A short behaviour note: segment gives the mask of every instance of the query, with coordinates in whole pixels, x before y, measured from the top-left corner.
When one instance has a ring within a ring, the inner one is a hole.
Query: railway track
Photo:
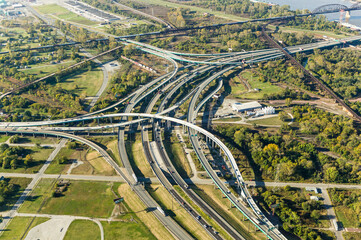
[[[281,46],[272,38],[269,35],[266,31],[265,26],[263,26],[262,29],[262,33],[263,35],[270,44],[276,48],[278,48],[286,57],[288,59],[296,66],[300,69],[315,83],[323,90],[327,93],[349,113],[357,122],[361,123],[361,117],[350,107],[332,90],[310,72],[300,63],[287,51]]]

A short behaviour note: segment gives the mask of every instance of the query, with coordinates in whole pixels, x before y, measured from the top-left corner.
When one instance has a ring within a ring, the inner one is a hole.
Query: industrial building
[[[98,9],[92,7],[84,3],[82,3],[77,1],[73,1],[69,0],[71,1],[66,1],[64,2],[68,9],[73,12],[94,21],[106,22],[110,22],[120,20],[120,18],[114,15],[110,14]]]
[[[236,103],[232,104],[232,109],[235,111],[243,113],[244,112],[249,111],[253,111],[257,109],[261,109],[262,107],[262,105],[256,101],[252,101],[254,102],[240,103]]]

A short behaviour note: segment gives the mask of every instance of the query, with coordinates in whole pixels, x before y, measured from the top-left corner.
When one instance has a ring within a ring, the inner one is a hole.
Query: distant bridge
[[[314,14],[331,13],[343,10],[344,11],[361,10],[361,5],[358,3],[349,7],[341,4],[331,4],[323,5],[319,7],[318,7],[311,12]]]

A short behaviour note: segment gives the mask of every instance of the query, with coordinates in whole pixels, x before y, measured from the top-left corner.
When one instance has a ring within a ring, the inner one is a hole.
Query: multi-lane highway
[[[170,193],[207,232],[213,239],[223,239],[212,228],[174,189],[170,182],[172,180],[181,187],[182,191],[234,239],[244,239],[244,237],[189,188],[186,182],[178,173],[174,167],[165,150],[162,140],[160,127],[163,122],[170,122],[187,127],[189,131],[190,140],[202,165],[215,184],[237,209],[270,239],[286,239],[265,216],[254,201],[248,190],[232,154],[225,144],[208,131],[194,124],[195,119],[202,106],[209,100],[212,95],[222,87],[222,80],[214,91],[203,99],[199,99],[203,90],[212,82],[227,72],[241,65],[273,59],[294,53],[310,51],[317,48],[326,48],[361,39],[361,36],[348,37],[342,40],[332,40],[283,48],[266,49],[248,52],[217,54],[188,54],[169,51],[128,39],[132,36],[117,38],[120,42],[126,45],[131,44],[136,45],[140,50],[160,57],[170,62],[173,66],[172,71],[146,84],[118,102],[104,109],[88,114],[72,118],[49,121],[29,122],[0,122],[0,132],[9,133],[24,133],[53,135],[76,140],[88,145],[98,151],[115,170],[130,186],[148,208],[159,210],[152,211],[155,215],[177,239],[191,239],[193,238],[171,218],[166,215],[139,182],[128,159],[125,146],[125,131],[126,127],[143,124],[142,133],[143,146],[148,162],[161,183]],[[235,196],[215,173],[205,156],[199,143],[198,134],[202,134],[217,145],[229,163],[236,178],[240,197]],[[94,143],[84,138],[64,132],[96,131],[106,129],[118,129],[118,149],[125,171],[119,167],[106,151]],[[190,92],[177,103],[167,109],[165,107],[184,84],[192,82],[204,73],[208,73],[211,71],[215,71],[212,75],[201,80],[199,84],[195,84]],[[166,114],[178,108],[192,96],[188,110],[187,121],[167,116]],[[127,101],[127,105],[123,113],[107,114],[99,114]],[[153,96],[152,100],[147,105],[146,113],[138,113],[132,112],[138,104],[145,101]],[[185,68],[195,67],[187,73],[179,74],[178,62],[190,63]],[[98,120],[98,126],[76,126],[81,122],[85,123],[94,120]],[[147,129],[153,129],[155,145],[151,146]],[[172,178],[168,178],[160,168],[160,162],[164,163],[167,173]],[[156,114],[151,114],[155,105],[163,97]],[[188,58],[197,56],[202,57],[212,57],[201,61]],[[1,98],[28,86],[24,85],[20,88],[4,94]],[[211,28],[215,26],[199,26],[191,29]],[[216,25],[218,26],[237,24],[241,22]],[[41,78],[30,84],[45,80],[47,78]],[[223,69],[219,67],[224,65],[230,65]],[[149,120],[153,120],[153,125],[149,125]],[[134,120],[128,122],[130,117]],[[204,66],[195,66],[200,64]],[[110,53],[106,52],[101,55]]]

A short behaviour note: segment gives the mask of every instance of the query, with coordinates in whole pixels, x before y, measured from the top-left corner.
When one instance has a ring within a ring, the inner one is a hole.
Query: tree
[[[279,151],[279,147],[275,144],[271,143],[264,147],[263,151],[269,155],[271,157],[275,156]]]
[[[15,135],[11,138],[10,138],[9,142],[12,143],[18,143],[20,141],[20,137],[17,135]]]
[[[283,111],[282,110],[279,114],[279,116],[281,120],[281,121],[285,122],[289,117],[287,113]]]
[[[287,107],[291,106],[292,100],[291,98],[286,98],[285,101],[285,103]]]
[[[31,165],[33,161],[33,159],[30,154],[27,154],[24,160],[24,165],[27,167]]]
[[[69,159],[65,156],[62,156],[62,157],[58,159],[58,163],[60,164],[64,164],[68,163]]]
[[[311,218],[312,218],[317,221],[317,219],[318,221],[321,216],[318,210],[314,210],[311,212],[311,216],[310,214]]]
[[[302,209],[307,212],[309,212],[311,209],[311,204],[310,206],[309,202],[303,202],[302,205]]]
[[[327,169],[326,168],[325,176],[326,174],[326,179],[330,182],[334,182],[338,179],[339,175],[339,172],[336,167],[331,167]]]

